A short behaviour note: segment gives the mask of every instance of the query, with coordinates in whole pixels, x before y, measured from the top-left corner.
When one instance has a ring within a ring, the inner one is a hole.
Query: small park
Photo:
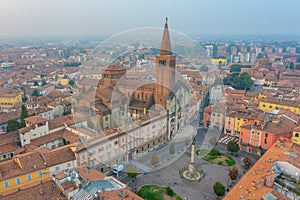
[[[163,187],[156,185],[144,185],[146,186],[142,186],[138,191],[137,194],[146,200],[182,200],[182,198],[178,195],[169,187]]]

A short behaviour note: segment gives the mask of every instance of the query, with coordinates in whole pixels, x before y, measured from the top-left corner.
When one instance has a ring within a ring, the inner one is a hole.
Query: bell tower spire
[[[172,54],[171,42],[168,27],[168,18],[166,18],[166,20],[162,37],[162,41],[160,47],[160,51],[159,55],[156,56],[156,90],[155,103],[167,108],[167,100],[171,92],[175,85],[175,80],[176,60],[176,56]]]
[[[168,17],[166,17],[166,20],[163,33],[161,45],[160,50],[160,55],[172,55],[172,51],[170,39],[168,27]]]

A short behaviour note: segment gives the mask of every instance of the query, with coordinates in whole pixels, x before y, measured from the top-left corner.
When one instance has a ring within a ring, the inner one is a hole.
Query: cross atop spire
[[[163,37],[162,35],[162,40],[160,48],[160,55],[172,55],[172,51],[170,39],[168,27],[168,17],[166,17],[166,22],[164,28]]]

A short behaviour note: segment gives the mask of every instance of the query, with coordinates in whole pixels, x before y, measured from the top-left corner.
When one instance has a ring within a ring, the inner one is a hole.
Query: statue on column
[[[188,167],[188,177],[193,178],[194,178],[195,174],[195,167],[193,165],[194,161],[195,149],[195,137],[193,137],[192,145],[191,150],[191,162]]]

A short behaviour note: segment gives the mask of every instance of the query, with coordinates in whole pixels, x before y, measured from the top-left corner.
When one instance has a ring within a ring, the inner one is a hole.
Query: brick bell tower
[[[176,60],[176,56],[172,54],[172,50],[171,45],[169,32],[168,27],[168,18],[166,18],[166,22],[164,28],[161,45],[160,48],[160,54],[156,56],[156,88],[155,103],[160,105],[166,108],[167,104],[167,99],[173,89],[175,85],[175,78]]]

